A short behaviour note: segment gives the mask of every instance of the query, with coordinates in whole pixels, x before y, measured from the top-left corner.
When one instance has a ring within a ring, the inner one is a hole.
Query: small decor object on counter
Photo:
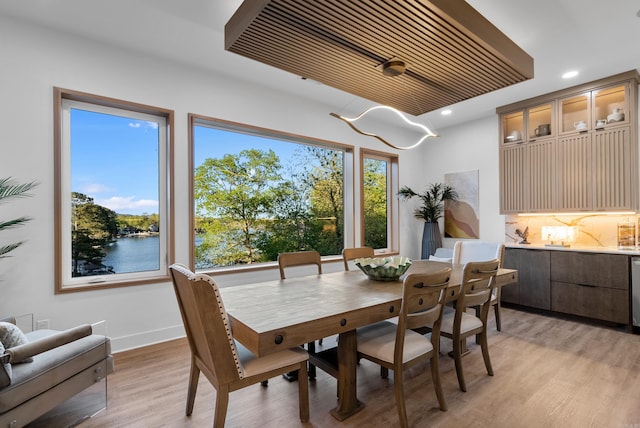
[[[635,248],[636,244],[636,223],[630,221],[628,222],[620,223],[617,225],[618,231],[618,245],[619,249],[624,250],[630,250]]]
[[[528,225],[523,231],[520,229],[516,229],[515,233],[521,238],[522,238],[522,241],[519,242],[519,244],[530,244],[527,239],[529,234],[529,230]]]
[[[570,243],[575,242],[579,230],[574,226],[544,226],[541,228],[542,238],[551,241],[544,246],[553,247],[570,247]]]
[[[405,273],[411,265],[411,259],[399,256],[394,256],[392,257],[370,258],[359,258],[354,260],[355,265],[363,271],[369,278],[369,279],[381,281],[397,281],[401,275]]]

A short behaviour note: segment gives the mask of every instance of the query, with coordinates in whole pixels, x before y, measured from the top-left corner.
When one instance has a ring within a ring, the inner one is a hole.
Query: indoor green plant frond
[[[12,198],[24,197],[31,196],[28,192],[33,188],[39,184],[36,181],[20,184],[13,182],[10,177],[8,178],[0,178],[0,204],[3,203]],[[24,216],[18,218],[7,220],[0,220],[0,231],[19,226],[31,220],[31,218]],[[4,245],[0,245],[0,258],[7,257],[7,254],[22,245],[24,241]]]
[[[458,200],[458,194],[452,186],[441,183],[431,183],[423,193],[419,194],[407,186],[403,186],[398,193],[403,199],[410,199],[416,196],[420,198],[422,202],[421,206],[415,209],[414,214],[415,218],[422,219],[428,223],[436,223],[442,217],[444,210],[444,200]]]
[[[421,206],[414,210],[414,217],[424,220],[421,255],[421,259],[427,259],[434,254],[436,249],[442,246],[442,238],[439,229],[438,221],[442,216],[444,212],[444,201],[449,200],[458,200],[458,194],[452,186],[441,183],[431,183],[422,194],[418,194],[409,187],[404,186],[399,190],[398,195],[404,199],[410,199],[417,196],[422,202]]]

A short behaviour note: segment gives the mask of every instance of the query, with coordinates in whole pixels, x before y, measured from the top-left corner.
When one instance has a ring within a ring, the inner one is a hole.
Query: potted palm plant
[[[10,177],[8,178],[0,178],[0,204],[3,203],[12,198],[24,197],[31,196],[28,192],[38,184],[36,181],[21,184],[13,182]],[[22,216],[18,218],[6,220],[0,220],[0,231],[19,226],[31,220],[30,217]],[[7,254],[22,245],[25,241],[20,241],[3,245],[0,245],[0,258],[7,257]]]
[[[441,218],[444,212],[444,201],[449,200],[458,200],[458,194],[452,186],[442,183],[432,183],[421,193],[417,193],[407,186],[403,186],[397,194],[402,198],[407,200],[417,196],[421,201],[421,205],[413,211],[416,218],[424,220],[424,225],[422,243],[422,251],[421,258],[425,259],[434,254],[436,249],[442,246],[442,237],[440,233],[438,220]]]

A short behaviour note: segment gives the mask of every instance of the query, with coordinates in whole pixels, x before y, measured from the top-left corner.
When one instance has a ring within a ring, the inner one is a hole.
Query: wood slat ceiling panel
[[[225,26],[227,50],[378,103],[395,107],[414,116],[434,110],[526,80],[533,77],[533,60],[510,40],[462,0],[373,0],[353,1],[327,0],[310,2],[302,0],[246,0]],[[404,74],[392,77],[383,75],[382,64],[392,59],[399,59],[406,63],[407,68]]]

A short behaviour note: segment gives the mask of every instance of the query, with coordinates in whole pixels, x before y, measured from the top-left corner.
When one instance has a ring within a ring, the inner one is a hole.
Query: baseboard
[[[185,330],[181,323],[180,325],[173,326],[156,330],[137,333],[133,335],[117,337],[111,337],[111,345],[112,353],[116,353],[138,348],[179,338],[185,337]]]

